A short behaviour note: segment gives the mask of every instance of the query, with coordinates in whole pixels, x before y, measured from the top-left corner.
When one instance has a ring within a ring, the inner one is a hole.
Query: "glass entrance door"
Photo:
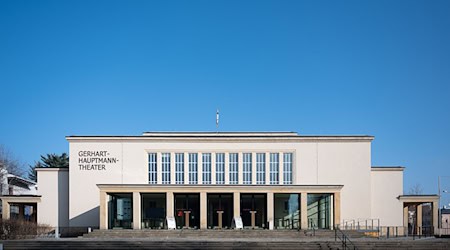
[[[108,203],[108,218],[109,216],[108,225],[109,229],[117,228],[130,229],[132,228],[132,193],[116,193],[114,194],[109,194],[110,199]]]
[[[332,220],[332,214],[331,210],[333,205],[332,200],[332,194],[308,194],[307,199],[308,211],[307,209],[308,226],[309,228],[330,229],[333,227]]]
[[[164,224],[166,216],[166,193],[142,193],[141,196],[141,223],[141,228],[146,229],[160,229],[164,228]]]
[[[208,199],[207,212],[208,210],[207,218],[208,228],[213,229],[220,229],[225,228],[223,229],[231,228],[231,225],[233,217],[233,194],[208,194],[207,199]]]
[[[243,223],[244,228],[267,228],[267,213],[266,215],[267,207],[267,198],[266,194],[241,194],[241,215]]]
[[[300,229],[300,194],[274,194],[274,224],[276,229]]]
[[[198,229],[200,225],[200,195],[197,193],[183,194],[185,193],[174,194],[175,210],[175,216],[176,220],[177,228],[181,229],[182,228],[189,228]]]

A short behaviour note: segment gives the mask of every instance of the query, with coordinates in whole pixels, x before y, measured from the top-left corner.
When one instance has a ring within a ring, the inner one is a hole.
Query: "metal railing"
[[[380,226],[380,220],[378,219],[356,219],[358,220],[352,219],[354,220],[344,220],[342,224],[340,225],[340,229],[345,230],[361,230],[378,231]]]
[[[350,239],[343,231],[338,228],[340,227],[336,227],[334,228],[335,234],[335,243],[338,239],[341,241],[342,247],[344,250],[348,249],[352,249],[356,250],[357,248],[356,246]]]

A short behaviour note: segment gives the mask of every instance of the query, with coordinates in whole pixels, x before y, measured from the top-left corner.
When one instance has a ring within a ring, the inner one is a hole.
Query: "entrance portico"
[[[312,226],[316,227],[320,225],[324,228],[332,228],[340,222],[340,193],[343,185],[290,185],[286,186],[276,185],[216,185],[212,186],[198,185],[180,185],[98,184],[100,192],[100,229],[109,229],[108,222],[113,218],[125,218],[124,214],[107,214],[113,211],[132,211],[130,228],[141,229],[147,227],[148,222],[143,220],[143,210],[142,197],[152,193],[165,195],[165,207],[159,202],[153,202],[147,197],[146,208],[156,206],[152,211],[165,211],[165,218],[176,218],[177,228],[198,228],[202,229],[215,228],[229,228],[232,218],[241,217],[244,222],[244,228],[260,228],[273,229],[282,227],[296,229],[306,229]],[[112,209],[108,207],[112,198],[118,195],[128,194],[131,199],[119,204],[124,207]],[[318,200],[318,195],[327,197],[326,203]],[[147,211],[147,221],[149,216],[157,213]],[[308,221],[318,221],[312,225]],[[326,221],[326,223],[319,223],[319,221]]]

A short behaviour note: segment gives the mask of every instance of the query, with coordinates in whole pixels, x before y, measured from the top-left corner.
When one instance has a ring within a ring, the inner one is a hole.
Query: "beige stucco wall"
[[[37,194],[41,196],[41,202],[37,203],[38,219],[37,217],[38,223],[46,224],[56,228],[56,226],[63,227],[68,227],[69,223],[68,219],[69,213],[68,207],[69,195],[68,185],[69,179],[69,173],[68,169],[49,168],[47,169],[37,169],[37,177],[39,185],[38,186]]]
[[[401,201],[397,197],[403,194],[403,170],[387,170],[383,171],[377,170],[373,170],[371,173],[371,190],[372,196],[371,200],[372,218],[376,219],[380,219],[380,224],[384,226],[403,226],[403,206]]]
[[[291,142],[276,141],[270,142],[253,141],[247,142],[238,141],[202,142],[185,141],[175,142],[115,139],[102,141],[93,139],[85,140],[70,140],[70,179],[69,183],[70,193],[70,208],[69,212],[70,226],[97,226],[99,222],[99,193],[96,184],[148,184],[148,152],[290,152],[294,153],[294,184],[301,185],[344,185],[341,196],[342,219],[363,218],[370,218],[371,214],[370,140],[358,141],[329,141],[303,142],[299,141]],[[117,158],[117,162],[104,165],[106,170],[80,170],[79,163],[80,151],[107,151],[108,157]]]

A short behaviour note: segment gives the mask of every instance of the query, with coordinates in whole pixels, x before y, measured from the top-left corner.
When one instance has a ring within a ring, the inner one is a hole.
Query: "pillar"
[[[205,192],[201,192],[200,195],[200,229],[207,229],[207,193]]]
[[[174,217],[174,196],[173,192],[166,192],[166,217]]]
[[[434,201],[436,202],[432,202],[432,225],[434,229],[435,235],[438,231],[438,227],[439,219],[439,208],[438,201]]]
[[[100,223],[99,228],[104,230],[107,229],[108,229],[108,196],[106,192],[100,190],[99,214],[100,212]],[[5,206],[3,206],[3,213],[5,210]],[[8,209],[9,211],[9,207],[8,205]]]
[[[308,229],[307,212],[307,193],[301,193],[300,196],[300,213],[301,225],[301,229]]]
[[[416,231],[418,235],[421,235],[422,233],[422,204],[418,204],[420,205],[416,205],[416,217],[417,221],[416,225],[417,231]]]
[[[6,201],[2,199],[2,218],[5,219],[10,219],[10,206],[9,202]]]
[[[273,192],[269,192],[268,194],[267,192],[267,218],[269,230],[273,230],[274,228],[274,194]]]
[[[334,203],[333,201],[334,209],[334,223],[335,227],[339,227],[340,226],[341,216],[341,203],[340,192],[337,192],[333,194],[334,199]]]
[[[141,197],[139,192],[133,192],[133,201],[132,199],[133,207],[133,229],[141,229]]]
[[[405,230],[408,230],[405,232],[408,232],[409,220],[409,214],[408,209],[409,211],[409,206],[405,204],[404,203],[403,214],[403,228],[404,226]]]
[[[233,197],[234,214],[233,216],[236,217],[240,217],[240,193],[238,192],[234,192]]]

